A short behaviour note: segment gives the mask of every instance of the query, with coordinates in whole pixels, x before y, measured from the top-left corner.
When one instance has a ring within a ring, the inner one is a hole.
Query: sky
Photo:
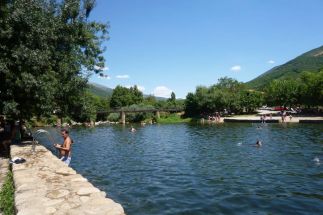
[[[185,98],[188,92],[194,92],[197,85],[209,86],[216,83],[219,78],[226,76],[234,78],[242,82],[246,82],[274,67],[285,63],[303,53],[323,45],[323,0],[318,0],[96,0],[96,6],[91,14],[91,19],[109,24],[109,35],[110,39],[103,44],[106,48],[104,55],[106,62],[104,74],[108,76],[104,78],[92,74],[89,81],[113,88],[118,85],[126,87],[136,85],[146,94],[152,94],[156,96],[169,97],[172,91],[175,92],[177,98]]]

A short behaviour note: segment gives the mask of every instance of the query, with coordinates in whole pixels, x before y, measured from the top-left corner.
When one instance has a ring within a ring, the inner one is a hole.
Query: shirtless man
[[[73,142],[69,136],[69,134],[68,130],[64,129],[62,129],[61,132],[62,137],[64,138],[64,142],[63,145],[57,144],[53,145],[55,146],[55,148],[59,149],[60,153],[60,158],[63,162],[69,166],[69,165],[71,161],[71,146]]]

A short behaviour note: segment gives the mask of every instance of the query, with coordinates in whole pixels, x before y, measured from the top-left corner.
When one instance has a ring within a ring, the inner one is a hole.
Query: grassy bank
[[[0,211],[5,215],[13,215],[14,213],[14,191],[13,176],[11,171],[9,171],[0,192]]]
[[[167,116],[161,116],[161,118],[157,120],[157,123],[165,124],[180,123],[187,123],[192,121],[192,119],[190,118],[183,118],[179,115],[177,114],[171,114]]]

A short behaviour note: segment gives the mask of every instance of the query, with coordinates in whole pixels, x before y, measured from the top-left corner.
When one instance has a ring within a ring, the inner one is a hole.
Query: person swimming
[[[256,147],[261,147],[262,146],[262,142],[258,139],[257,138]]]
[[[136,130],[132,125],[130,131],[132,132],[136,132]]]
[[[313,160],[315,164],[320,165],[320,159],[317,157],[316,156]]]

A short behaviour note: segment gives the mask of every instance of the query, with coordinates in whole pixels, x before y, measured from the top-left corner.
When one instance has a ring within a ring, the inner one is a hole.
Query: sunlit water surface
[[[296,124],[292,125],[269,124],[260,129],[254,124],[235,124],[226,123],[221,125],[193,125],[187,124],[138,126],[135,133],[129,132],[129,127],[115,126],[108,126],[92,128],[81,128],[71,129],[71,135],[75,142],[73,146],[73,154],[71,166],[96,186],[107,193],[110,198],[122,204],[127,214],[131,215],[178,214],[317,214],[323,214],[323,125]],[[42,136],[42,143],[54,152],[48,140]],[[61,136],[53,129],[49,129],[56,140],[61,140]],[[263,146],[259,148],[254,146],[257,139],[262,140]]]

